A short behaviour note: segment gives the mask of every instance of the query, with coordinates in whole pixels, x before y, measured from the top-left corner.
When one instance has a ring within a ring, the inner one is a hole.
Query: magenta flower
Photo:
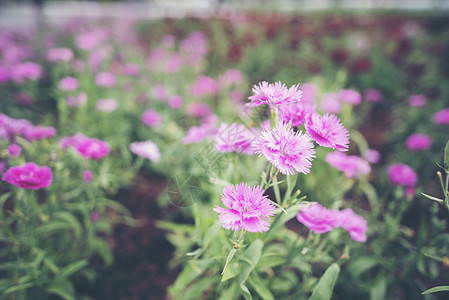
[[[67,48],[51,48],[53,49],[49,49],[47,53],[47,59],[52,62],[63,61],[70,61],[73,57],[73,52],[71,49]]]
[[[146,125],[150,127],[155,127],[159,126],[162,122],[162,119],[159,113],[153,110],[147,110],[142,114],[141,119],[141,121]]]
[[[31,126],[26,129],[24,133],[24,137],[29,141],[31,142],[35,140],[41,140],[51,138],[55,136],[56,134],[56,130],[54,127],[36,126]]]
[[[129,63],[124,65],[124,73],[129,76],[138,76],[140,73],[140,66],[136,64],[132,63]]]
[[[221,197],[222,202],[225,207],[216,206],[212,209],[219,214],[219,219],[225,229],[236,230],[245,230],[249,232],[263,232],[268,230],[270,225],[267,219],[274,215],[275,206],[273,205],[268,197],[263,195],[265,191],[259,186],[253,186],[243,183],[237,185],[224,187],[222,196]]]
[[[87,95],[85,92],[82,92],[77,95],[71,95],[67,96],[66,102],[68,106],[73,107],[79,107],[85,104],[87,101],[88,100]]]
[[[95,210],[91,212],[90,218],[92,222],[97,222],[99,220],[100,216],[99,212]]]
[[[364,96],[365,100],[371,102],[375,103],[379,103],[382,101],[383,97],[382,93],[379,90],[371,88],[366,90],[365,91]]]
[[[191,92],[194,97],[199,98],[205,97],[208,96],[214,96],[218,93],[219,87],[218,82],[214,79],[207,76],[202,75],[201,74],[191,86]]]
[[[246,125],[234,123],[230,124],[222,123],[218,129],[218,132],[215,136],[215,151],[220,152],[236,152],[251,155],[255,153],[252,147],[252,142],[257,136],[244,126]]]
[[[59,85],[60,89],[64,91],[72,91],[77,89],[78,87],[78,81],[76,78],[70,77],[65,77],[60,80]]]
[[[339,222],[341,227],[347,231],[348,231],[352,239],[359,242],[365,242],[367,238],[366,234],[367,228],[367,221],[362,217],[354,213],[352,209],[348,208],[343,210],[339,212]]]
[[[336,115],[328,114],[322,116],[317,113],[314,113],[308,117],[305,126],[306,130],[310,135],[319,145],[325,147],[329,147],[341,151],[347,151],[349,144],[349,133],[347,129],[340,123],[340,119]]]
[[[409,106],[416,107],[422,107],[426,106],[427,102],[427,98],[423,95],[411,95],[407,100]]]
[[[326,154],[326,162],[327,162],[338,170],[344,172],[347,178],[359,177],[365,175],[370,174],[371,170],[369,163],[365,160],[359,157],[352,155],[350,156],[338,151]]]
[[[367,149],[363,154],[363,158],[370,163],[375,164],[379,162],[381,158],[381,155],[377,150],[373,149]]]
[[[410,135],[406,140],[405,144],[407,149],[411,151],[421,151],[430,149],[432,142],[431,138],[428,135],[419,133],[415,133],[415,134]]]
[[[447,108],[436,112],[433,116],[433,121],[435,124],[448,125],[449,125],[449,108]]]
[[[152,95],[154,99],[161,101],[165,101],[168,97],[166,89],[161,85],[156,85],[152,87]]]
[[[94,138],[85,138],[77,145],[74,147],[76,151],[84,157],[90,159],[99,160],[105,157],[109,154],[110,148],[108,143]]]
[[[295,174],[295,171],[306,174],[309,173],[312,164],[312,160],[315,156],[315,151],[313,148],[313,144],[309,135],[304,134],[300,131],[294,132],[292,128],[280,121],[275,129],[264,130],[261,137],[255,141],[253,147],[256,152],[270,161],[282,174],[289,175]]]
[[[205,103],[199,102],[192,102],[194,103],[190,103],[187,108],[186,113],[189,116],[199,118],[205,117],[211,113],[211,109],[209,105]]]
[[[30,94],[24,93],[18,93],[14,95],[14,101],[19,104],[29,106],[27,105],[31,105],[33,103],[34,99]]]
[[[301,89],[302,93],[301,101],[304,103],[310,104],[314,104],[316,99],[315,99],[319,91],[319,88],[315,85],[311,83],[305,83],[301,85]]]
[[[29,62],[25,62],[15,66],[12,70],[13,70],[12,75],[12,79],[17,83],[22,83],[27,79],[31,80],[35,80],[40,79],[43,73],[43,71],[41,65],[35,63]]]
[[[111,112],[117,109],[118,105],[118,104],[117,100],[113,99],[99,99],[96,103],[96,108],[101,111],[107,112]]]
[[[221,76],[220,76],[219,80],[221,87],[225,88],[232,85],[236,85],[242,82],[243,80],[243,75],[241,71],[237,69],[229,69]]]
[[[234,103],[241,103],[243,99],[244,98],[242,93],[240,91],[236,90],[231,90],[229,94],[230,101]]]
[[[183,144],[187,144],[198,143],[205,139],[213,136],[217,134],[218,130],[215,125],[206,123],[205,123],[198,126],[194,126],[190,128],[187,132],[187,134],[182,140]]]
[[[96,75],[95,80],[96,85],[100,87],[105,87],[110,88],[114,87],[116,83],[116,79],[114,74],[110,72],[101,72]]]
[[[348,89],[341,89],[339,93],[339,100],[344,103],[348,103],[354,105],[358,105],[361,103],[362,99],[360,93],[354,90]]]
[[[321,233],[325,233],[331,231],[335,228],[339,226],[338,211],[328,209],[317,203],[312,203],[310,204],[306,204],[302,206],[297,216],[297,220],[301,223],[308,227],[311,231],[317,234]]]
[[[83,173],[83,177],[85,182],[88,183],[92,182],[93,179],[93,175],[91,171],[89,170],[85,170]]]
[[[321,110],[324,112],[330,113],[337,114],[341,113],[342,108],[342,104],[339,99],[337,94],[333,93],[325,93],[321,102]]]
[[[22,148],[18,145],[14,143],[12,144],[10,144],[7,148],[8,152],[10,157],[15,158],[19,157],[22,151]]]
[[[308,117],[314,113],[316,109],[316,105],[314,104],[299,102],[301,103],[293,103],[279,106],[279,118],[285,123],[291,122],[292,126],[296,127],[301,125],[305,122]]]
[[[301,100],[302,92],[299,88],[299,84],[288,88],[283,84],[281,82],[277,82],[273,84],[264,81],[260,83],[259,82],[259,86],[255,85],[251,91],[255,94],[247,98],[252,101],[246,105],[249,107],[256,107],[261,105],[268,104],[272,108],[277,107],[275,106],[291,103],[298,102]]]
[[[60,146],[64,149],[72,147],[74,147],[74,148],[81,144],[84,140],[89,139],[88,137],[87,137],[83,134],[79,132],[75,134],[76,135],[66,137],[62,137],[59,142]]]
[[[173,109],[178,109],[182,107],[183,103],[183,98],[179,95],[175,95],[169,99],[168,102],[169,107]]]
[[[417,184],[418,178],[418,176],[416,172],[409,166],[405,164],[399,163],[391,165],[390,165],[387,170],[388,175],[391,183],[396,186],[413,187]]]
[[[159,161],[161,154],[159,149],[156,144],[149,140],[141,142],[134,142],[130,144],[130,151],[137,155],[148,159],[154,162],[155,162]]]
[[[0,138],[7,139],[13,139],[15,135],[23,136],[28,129],[33,127],[33,125],[28,120],[22,119],[14,119],[9,117],[9,116],[2,114],[0,114]]]
[[[41,167],[31,161],[21,166],[15,166],[7,170],[3,175],[2,180],[18,187],[25,189],[35,189],[35,190],[48,187],[52,184],[53,176],[51,169],[47,166]]]

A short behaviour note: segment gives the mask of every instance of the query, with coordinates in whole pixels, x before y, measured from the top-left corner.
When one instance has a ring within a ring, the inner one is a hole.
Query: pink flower
[[[315,151],[313,148],[313,144],[309,135],[304,134],[300,131],[294,132],[292,128],[280,121],[275,129],[265,130],[262,132],[262,136],[256,140],[253,146],[256,153],[262,155],[272,163],[282,174],[289,175],[295,174],[295,171],[306,174],[309,173],[312,164],[312,160],[315,156]]]
[[[383,97],[382,93],[379,90],[371,88],[366,90],[365,89],[364,97],[366,100],[367,101],[375,103],[379,103],[382,101]]]
[[[217,130],[216,126],[209,124],[205,123],[198,126],[194,126],[190,128],[187,132],[187,134],[182,140],[183,144],[185,144],[198,143],[207,138],[216,135],[218,132],[218,128]]]
[[[19,157],[22,151],[22,148],[18,145],[14,143],[12,144],[10,144],[7,148],[8,152],[10,157],[14,158]]]
[[[381,157],[380,153],[376,150],[372,149],[369,149],[363,153],[363,158],[369,162],[370,163],[374,164],[379,162],[381,158]]]
[[[47,53],[47,59],[52,62],[63,61],[70,61],[73,57],[73,52],[71,49],[67,48],[51,48],[53,49],[49,49]]]
[[[141,121],[146,125],[150,127],[156,127],[160,125],[162,121],[162,119],[159,113],[153,110],[147,110],[142,114],[141,119]]]
[[[242,82],[243,80],[243,75],[241,71],[237,69],[228,69],[219,79],[220,85],[225,88],[232,85],[236,85]]]
[[[243,94],[240,91],[236,90],[232,90],[229,95],[230,101],[234,103],[238,103],[242,102],[243,98]]]
[[[41,65],[34,63],[30,62],[26,62],[17,65],[13,68],[12,77],[15,83],[22,83],[27,79],[31,80],[35,80],[40,79],[43,73],[43,71]]]
[[[326,162],[327,162],[338,170],[344,172],[347,178],[359,177],[370,173],[371,169],[368,162],[361,158],[353,155],[348,156],[341,152],[335,151],[326,155]]]
[[[415,133],[415,134],[410,135],[406,140],[405,144],[407,149],[411,151],[421,151],[430,149],[432,142],[431,138],[428,135],[419,133]]]
[[[251,91],[255,94],[247,98],[252,101],[246,105],[249,107],[256,107],[264,104],[268,104],[272,108],[276,107],[276,106],[295,102],[299,102],[301,99],[302,92],[299,88],[299,84],[288,88],[283,84],[281,82],[277,82],[273,84],[264,81],[260,83],[259,82],[259,86],[255,85]]]
[[[391,183],[394,185],[408,187],[413,187],[417,184],[418,178],[418,176],[416,172],[409,166],[405,164],[399,163],[391,165],[390,165],[387,170],[388,175]]]
[[[368,229],[367,225],[367,221],[362,217],[354,213],[352,209],[348,208],[343,210],[344,211],[339,212],[339,222],[341,227],[347,231],[348,231],[352,239],[359,242],[365,242],[367,238],[366,233],[367,229]]]
[[[100,87],[105,87],[110,88],[114,87],[116,83],[116,79],[114,74],[110,72],[101,72],[96,75],[95,80],[96,85]]]
[[[354,90],[348,89],[344,89],[339,91],[339,100],[344,103],[348,103],[354,105],[358,105],[361,103],[362,99],[360,93]]]
[[[316,109],[316,105],[314,104],[299,102],[301,103],[293,103],[279,106],[279,118],[285,123],[291,122],[292,126],[296,127],[302,125],[310,115],[314,113]]]
[[[100,216],[99,212],[95,210],[94,212],[93,210],[90,216],[91,221],[93,222],[97,222],[99,220]]]
[[[21,166],[15,166],[7,170],[3,175],[2,180],[9,183],[21,188],[26,189],[35,189],[35,190],[48,187],[52,184],[53,176],[51,169],[47,166],[41,167],[31,161]]]
[[[56,134],[56,129],[53,127],[35,126],[31,126],[26,129],[24,133],[24,137],[29,141],[31,142],[35,140],[39,140],[51,138],[55,136]]]
[[[182,107],[183,103],[183,98],[179,95],[175,95],[169,99],[168,102],[169,107],[173,109],[178,109]]]
[[[253,187],[244,183],[233,186],[225,186],[221,198],[222,202],[225,207],[216,206],[212,209],[219,214],[219,219],[225,229],[234,230],[245,230],[249,232],[263,232],[268,230],[270,225],[268,219],[275,214],[275,207],[267,196],[264,196],[264,190],[259,186],[255,186]]]
[[[423,95],[411,95],[407,100],[408,104],[413,107],[422,107],[426,106],[427,102],[427,98]]]
[[[34,100],[32,96],[26,93],[18,93],[14,95],[14,101],[19,104],[24,105],[31,105]]]
[[[152,96],[157,100],[161,101],[165,101],[168,97],[167,92],[163,86],[161,85],[156,85],[152,87]]]
[[[297,216],[297,220],[301,223],[308,227],[311,231],[317,234],[324,233],[331,231],[335,228],[339,226],[338,212],[333,210],[328,209],[317,203],[308,204],[302,205],[300,210]]]
[[[9,116],[2,114],[0,114],[0,138],[7,139],[13,139],[15,135],[23,136],[27,130],[34,126],[28,120],[20,119],[14,119],[9,117]]]
[[[315,102],[316,95],[318,94],[319,90],[319,88],[315,85],[311,83],[305,83],[301,85],[301,87],[302,95],[301,100],[303,103],[314,104]]]
[[[92,50],[98,46],[105,41],[108,37],[107,32],[103,29],[96,29],[98,30],[89,31],[85,33],[83,33],[77,36],[75,41],[78,48],[89,51]]]
[[[84,71],[85,65],[84,61],[80,59],[78,59],[73,62],[72,67],[76,72],[80,72],[79,73]]]
[[[130,151],[137,155],[148,159],[152,161],[152,162],[156,162],[160,160],[161,155],[160,151],[156,144],[149,140],[141,142],[134,142],[130,144]]]
[[[83,105],[87,102],[87,94],[84,92],[82,92],[77,95],[71,95],[67,96],[66,102],[68,106],[73,107],[79,107]]]
[[[76,78],[70,77],[65,77],[60,80],[59,85],[60,89],[64,91],[72,91],[77,89],[78,87],[78,81]]]
[[[342,105],[339,99],[337,94],[333,93],[325,93],[321,102],[321,110],[324,112],[330,113],[337,114],[341,113],[342,107]]]
[[[312,113],[307,119],[305,126],[307,132],[311,135],[312,139],[316,141],[318,145],[325,147],[329,147],[341,151],[347,151],[349,146],[349,133],[347,129],[342,125],[339,118],[335,115],[331,114],[327,114],[322,116],[317,113]]]
[[[113,99],[99,99],[96,103],[96,108],[101,111],[107,112],[111,112],[117,109],[118,105],[118,104],[117,100]]]
[[[219,126],[218,132],[215,136],[215,151],[220,152],[236,152],[250,155],[254,155],[254,150],[251,146],[253,141],[257,136],[244,126],[246,125],[234,123],[231,124],[223,123]]]
[[[109,154],[110,150],[110,147],[108,143],[94,138],[86,138],[84,139],[83,139],[74,147],[76,151],[84,157],[90,159],[99,160],[105,157]]]
[[[7,67],[3,66],[0,66],[0,84],[2,84],[9,81],[11,78],[12,74],[11,70]]]
[[[197,98],[201,98],[207,96],[214,96],[217,94],[219,87],[218,82],[214,79],[207,76],[201,75],[196,79],[196,80],[191,87],[191,92],[193,96]]]
[[[84,140],[89,139],[85,135],[79,132],[75,134],[75,135],[67,137],[62,137],[59,142],[61,148],[65,149],[71,147],[76,147],[81,144]]]
[[[449,108],[447,108],[436,112],[433,116],[433,121],[435,124],[448,125],[449,125]]]
[[[124,73],[129,76],[138,76],[140,73],[140,66],[136,64],[132,63],[129,63],[124,65]]]
[[[93,178],[93,175],[91,171],[89,170],[85,170],[83,174],[84,181],[87,183],[88,183],[92,182]]]
[[[209,105],[205,103],[199,102],[193,102],[188,105],[186,112],[187,115],[192,117],[201,118],[206,116],[210,114],[211,113],[211,109]]]

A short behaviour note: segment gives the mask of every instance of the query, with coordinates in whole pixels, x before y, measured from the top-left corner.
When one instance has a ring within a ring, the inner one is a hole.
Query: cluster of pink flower
[[[336,228],[341,227],[350,233],[350,235],[353,240],[361,242],[365,242],[367,238],[366,233],[368,228],[367,225],[367,221],[362,217],[356,214],[349,208],[341,211],[328,209],[317,203],[310,204],[304,204],[297,216],[297,220],[309,228],[313,232],[317,234],[329,232]]]
[[[77,153],[86,158],[90,159],[99,160],[105,157],[109,154],[110,150],[109,144],[107,142],[99,140],[95,138],[90,138],[81,133],[74,134],[76,135],[61,138],[60,142],[60,146],[64,149],[71,148],[75,149]]]
[[[27,120],[23,119],[15,119],[0,113],[0,139],[6,139],[14,142],[14,136],[20,136],[26,139],[31,142],[35,140],[39,140],[51,138],[56,135],[56,129],[53,127],[37,126],[33,126],[32,123]]]

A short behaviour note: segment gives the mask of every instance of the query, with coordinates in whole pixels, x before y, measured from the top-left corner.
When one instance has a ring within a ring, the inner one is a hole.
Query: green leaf
[[[275,232],[281,228],[287,222],[295,217],[299,211],[301,207],[301,205],[295,205],[290,207],[286,210],[288,214],[282,213],[277,222],[272,224],[271,229],[267,232],[267,236],[269,232]],[[282,210],[278,209],[274,210],[278,213],[282,212]]]
[[[259,261],[262,253],[262,249],[264,245],[264,244],[261,239],[256,239],[256,240],[252,242],[241,258],[243,262],[242,261],[239,277],[239,284],[242,286],[246,281],[248,277],[255,267]]]
[[[267,286],[267,283],[263,281],[262,280],[257,274],[254,273],[248,278],[248,282],[251,286],[262,299],[267,300],[273,300],[275,299],[271,292],[270,291]]]
[[[331,298],[334,287],[340,271],[340,266],[334,262],[325,272],[314,289],[312,294],[309,300],[328,300]]]
[[[9,197],[11,196],[11,194],[9,191],[8,193],[4,193],[4,194],[0,196],[0,217],[3,217],[4,213],[4,212],[3,208],[4,204]]]
[[[258,265],[258,267],[262,268],[266,267],[271,268],[281,265],[283,265],[286,263],[286,259],[285,255],[282,255],[274,253],[268,253],[263,255]]]
[[[75,300],[75,295],[74,288],[71,282],[67,280],[63,279],[55,279],[57,280],[53,281],[47,289],[47,292],[55,294],[61,297],[66,300]]]
[[[92,250],[98,253],[102,258],[107,265],[111,265],[113,261],[113,254],[109,246],[105,241],[101,240],[95,238],[92,242]]]
[[[6,290],[5,290],[3,295],[5,296],[12,293],[25,290],[35,285],[35,282],[27,282],[29,283],[25,283],[21,284],[11,287]]]
[[[220,221],[216,221],[208,230],[205,234],[202,243],[202,247],[204,250],[207,249],[207,248],[214,237],[215,235],[221,227],[222,225]]]
[[[385,295],[387,287],[387,279],[385,276],[381,276],[377,278],[375,282],[371,287],[369,292],[370,294],[370,300],[381,300],[385,299]]]
[[[184,300],[193,299],[200,299],[204,298],[204,293],[208,288],[212,288],[213,287],[218,283],[219,279],[219,277],[215,276],[205,276],[192,284],[187,288],[181,296],[180,299]]]
[[[429,199],[437,202],[441,204],[445,203],[444,202],[444,200],[428,195],[424,193],[421,193],[423,196]]]
[[[184,289],[194,280],[199,276],[203,274],[210,266],[213,263],[214,259],[206,259],[202,260],[196,260],[195,262],[191,261],[189,265],[186,265],[178,277],[175,282],[169,289],[169,293],[174,296],[178,295],[182,295]]]
[[[237,299],[239,295],[239,291],[238,287],[237,282],[234,281],[230,286],[221,293],[219,300],[232,300]]]
[[[88,260],[86,259],[82,259],[80,260],[75,262],[68,265],[61,270],[59,274],[59,277],[63,278],[68,277],[82,269],[88,265]]]
[[[449,139],[444,149],[444,166],[446,173],[449,173]]]
[[[246,300],[252,300],[252,296],[250,292],[246,286],[244,285],[240,285],[241,291],[245,299]]]
[[[449,291],[449,286],[437,286],[432,288],[431,288],[421,293],[423,294],[423,295],[437,292],[444,291]]]
[[[362,274],[377,265],[378,263],[377,259],[372,257],[360,257],[351,262],[350,263],[347,268],[347,274],[351,274],[352,278],[357,278]]]
[[[225,263],[225,265],[222,272],[221,273],[222,276],[226,270],[227,267],[229,263],[235,255],[238,249],[233,248],[229,253]]]
[[[232,264],[228,264],[227,267],[222,276],[221,282],[223,282],[238,275],[240,271],[238,263],[230,263]]]
[[[73,231],[75,235],[78,239],[81,237],[82,233],[82,227],[80,223],[76,217],[72,214],[66,211],[61,211],[54,214],[55,219],[57,219],[65,222],[70,225],[70,227]]]

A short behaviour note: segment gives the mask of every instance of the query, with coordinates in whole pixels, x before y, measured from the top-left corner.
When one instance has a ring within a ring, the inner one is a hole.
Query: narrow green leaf
[[[217,300],[234,300],[238,298],[239,296],[239,289],[237,284],[238,283],[234,281],[231,285],[222,292],[219,299]]]
[[[429,254],[430,253],[423,253],[424,255],[428,257],[437,261],[442,262],[443,260],[443,258]]]
[[[54,214],[55,219],[64,221],[68,224],[69,224],[75,235],[78,239],[81,237],[82,233],[82,227],[80,223],[76,217],[72,214],[66,211],[61,211]]]
[[[202,244],[203,249],[207,249],[207,248],[214,237],[215,235],[221,227],[222,225],[220,221],[216,221],[208,230],[205,234],[203,239]]]
[[[227,265],[227,267],[222,276],[221,282],[223,282],[229,279],[236,277],[239,273],[240,272],[239,265],[238,263],[231,263]]]
[[[88,265],[88,261],[87,259],[84,259],[77,261],[68,265],[61,270],[59,274],[59,277],[63,278],[68,277],[82,269]]]
[[[262,281],[262,280],[257,274],[253,273],[248,278],[248,282],[251,286],[262,299],[267,300],[273,300],[275,299],[273,295],[270,291],[267,286],[267,283]]]
[[[29,282],[27,283],[21,284],[11,287],[6,290],[5,290],[3,295],[5,296],[12,293],[25,290],[35,285],[35,283],[33,282]]]
[[[315,287],[311,296],[308,300],[328,300],[331,298],[334,287],[340,271],[340,266],[334,262],[325,272],[324,274],[320,279],[318,283]]]
[[[421,293],[424,295],[424,294],[428,294],[442,291],[449,291],[449,286],[438,286],[431,288]]]
[[[229,263],[235,255],[237,251],[237,249],[233,248],[229,253],[227,258],[226,261],[225,265],[222,272],[221,271],[221,275],[223,275]]]
[[[244,285],[240,285],[241,289],[241,291],[245,299],[246,300],[252,300],[252,296],[250,292],[246,286]]]
[[[424,193],[421,193],[423,196],[429,199],[437,202],[441,204],[445,203],[444,202],[444,200],[428,195]]]
[[[61,297],[66,300],[75,300],[75,295],[74,288],[71,282],[67,280],[63,279],[58,279],[54,281],[53,281],[47,289],[48,292],[51,293],[55,294]]]
[[[262,253],[262,251],[264,244],[261,239],[256,239],[258,240],[253,241],[241,258],[243,261],[240,272],[239,277],[239,283],[242,287],[246,281],[248,277],[255,267],[259,261]]]
[[[385,299],[385,295],[387,287],[387,278],[384,276],[379,276],[381,277],[377,278],[373,285],[371,287],[369,292],[370,294],[370,300],[381,300]]]
[[[446,173],[449,173],[449,139],[444,149],[444,166]]]

